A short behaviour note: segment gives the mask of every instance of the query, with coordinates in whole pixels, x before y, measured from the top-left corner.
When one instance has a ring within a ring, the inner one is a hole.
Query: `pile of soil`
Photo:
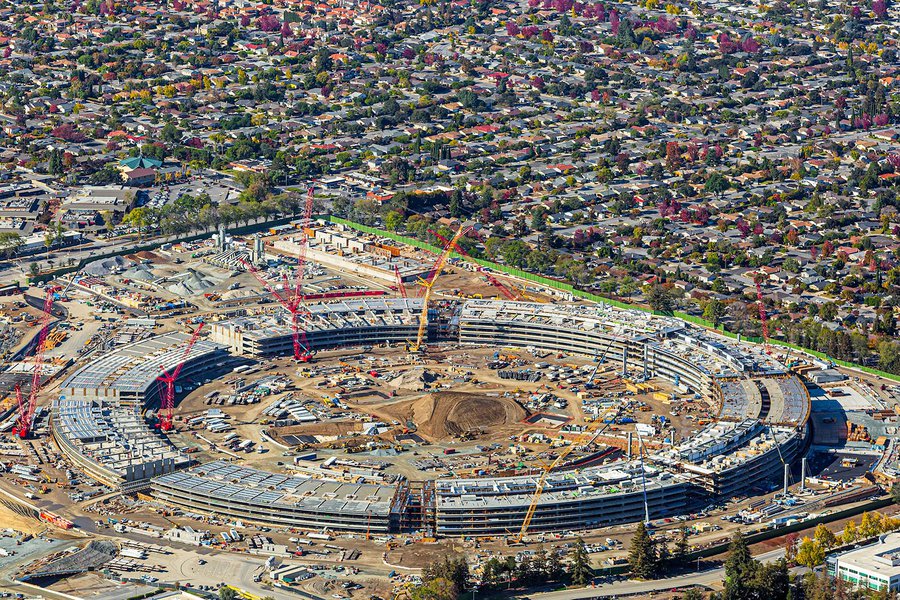
[[[339,421],[319,422],[279,428],[277,433],[281,436],[290,435],[335,436],[342,436],[352,432],[362,432],[362,423],[352,420]]]
[[[387,406],[385,410],[391,417],[404,423],[410,421],[416,424],[418,435],[433,441],[447,440],[467,433],[481,431],[496,431],[497,428],[518,423],[528,415],[527,411],[515,401],[507,398],[486,396],[481,394],[454,392],[438,392]]]
[[[158,254],[148,251],[140,251],[133,254],[126,255],[126,258],[138,262],[142,260],[149,260],[155,263],[160,262],[165,263],[170,262],[165,258]]]

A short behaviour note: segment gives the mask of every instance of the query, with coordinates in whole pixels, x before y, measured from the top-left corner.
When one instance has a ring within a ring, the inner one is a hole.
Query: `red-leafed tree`
[[[666,143],[666,163],[667,169],[671,172],[676,171],[681,165],[681,157],[680,148],[678,142],[671,141]]]
[[[55,128],[51,131],[51,135],[56,138],[71,142],[81,142],[87,140],[86,136],[75,128],[75,126],[69,123],[65,123]]]
[[[742,51],[749,53],[755,53],[759,52],[760,48],[760,44],[752,37],[748,37],[743,40],[742,45]]]
[[[281,27],[281,24],[277,16],[273,15],[263,15],[257,19],[257,27],[264,32],[272,32],[279,31]]]

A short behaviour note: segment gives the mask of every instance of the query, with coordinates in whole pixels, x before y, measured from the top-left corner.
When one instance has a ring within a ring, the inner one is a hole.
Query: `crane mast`
[[[290,315],[294,358],[299,362],[311,362],[312,354],[305,330],[301,325],[300,316],[309,316],[309,312],[303,305],[303,297],[302,288],[305,275],[306,259],[309,242],[309,229],[311,225],[314,195],[314,187],[309,185],[303,216],[301,220],[301,240],[293,284],[289,283],[287,275],[283,275],[283,293],[278,293],[253,265],[245,260],[240,262],[246,269],[251,272],[254,276],[276,301],[284,307]]]
[[[53,285],[47,289],[43,307],[43,311],[40,323],[40,329],[36,343],[34,355],[34,368],[32,372],[30,391],[27,398],[24,398],[20,385],[16,383],[15,390],[15,395],[18,407],[18,417],[13,430],[13,435],[17,435],[21,438],[26,438],[31,432],[33,422],[37,407],[37,397],[40,390],[46,344],[52,312],[54,294],[62,288]]]
[[[418,352],[422,346],[427,328],[428,310],[430,300],[433,288],[439,277],[446,263],[452,248],[456,243],[470,228],[461,226],[455,234],[449,243],[438,256],[433,266],[429,279],[421,282],[425,290],[423,298],[423,304],[419,319],[419,325],[415,344],[410,347],[411,352]]]
[[[159,419],[160,429],[167,432],[172,429],[173,423],[174,400],[175,394],[175,382],[178,378],[186,362],[188,357],[200,334],[203,328],[205,323],[201,322],[197,328],[193,333],[184,351],[180,361],[170,375],[162,365],[160,368],[162,373],[157,379],[164,384],[160,404],[160,411],[161,415]]]

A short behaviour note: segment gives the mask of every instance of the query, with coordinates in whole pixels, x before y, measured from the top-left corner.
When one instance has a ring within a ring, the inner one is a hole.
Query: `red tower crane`
[[[314,193],[314,188],[312,184],[308,189],[306,203],[301,223],[301,234],[302,238],[298,254],[293,285],[289,281],[287,275],[283,275],[283,288],[282,293],[278,293],[268,281],[264,279],[257,269],[246,260],[241,261],[243,266],[248,269],[271,295],[277,301],[285,308],[291,316],[291,324],[294,355],[295,359],[300,362],[309,362],[312,357],[310,346],[304,329],[300,327],[299,316],[311,314],[302,304],[303,299],[302,286],[305,275],[306,257],[309,241],[309,228],[311,224]]]
[[[497,279],[486,269],[478,264],[478,272],[484,275],[492,285],[496,288],[509,300],[519,300],[518,296],[511,291]],[[450,251],[454,250],[465,257],[471,259],[471,257],[460,244],[456,243]],[[445,237],[434,231],[429,229],[428,231],[436,237],[445,245],[451,243]]]
[[[762,274],[755,276],[755,280],[757,295],[759,312],[765,352],[770,354],[769,343],[769,334],[766,311],[764,306],[764,302],[761,288]]]
[[[301,233],[302,237],[297,259],[297,268],[294,289],[291,294],[298,304],[302,295],[302,283],[305,275],[306,257],[309,244],[309,229],[311,224],[313,207],[314,187],[309,185],[303,216],[301,220]]]
[[[283,293],[278,293],[253,265],[246,261],[242,261],[243,266],[247,268],[276,301],[291,315],[291,322],[294,357],[300,362],[310,362],[312,356],[305,330],[299,326],[299,315],[310,315],[309,311],[301,304],[302,295],[296,294],[286,284]]]
[[[52,307],[54,295],[60,288],[55,286],[47,289],[43,308],[43,312],[40,322],[40,330],[36,343],[34,355],[34,366],[28,398],[24,398],[19,384],[15,384],[15,394],[18,407],[18,416],[16,424],[12,430],[13,434],[25,439],[31,431],[33,421],[37,406],[37,396],[40,389],[47,335],[49,331],[49,325],[52,315]]]
[[[175,382],[178,378],[183,367],[191,350],[195,344],[204,326],[204,322],[201,322],[190,338],[180,361],[170,375],[163,366],[160,366],[162,374],[156,379],[164,384],[160,401],[160,407],[159,426],[162,431],[168,431],[172,429],[175,391]]]
[[[407,298],[408,296],[407,290],[405,284],[398,268],[395,264],[394,270],[396,277],[397,284],[397,288],[399,292],[403,298]]]

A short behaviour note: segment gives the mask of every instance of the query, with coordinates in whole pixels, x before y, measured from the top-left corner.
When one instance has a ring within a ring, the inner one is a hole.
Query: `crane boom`
[[[32,372],[31,385],[27,401],[23,396],[20,386],[16,384],[15,393],[19,414],[13,433],[24,439],[29,435],[37,408],[37,397],[40,389],[44,360],[44,355],[52,312],[53,299],[54,295],[60,288],[56,286],[51,286],[47,290],[43,306],[43,312],[40,322],[40,329],[36,343],[34,357],[34,368]]]
[[[499,290],[508,300],[516,300],[519,298],[497,279],[484,267],[477,265],[479,273],[483,274],[493,286]],[[453,249],[461,255],[469,260],[473,260],[466,250],[459,244],[453,244]],[[440,234],[430,229],[428,231],[431,233],[445,244],[450,244],[450,241]]]
[[[296,297],[289,287],[286,276],[283,278],[284,290],[292,296],[287,298],[273,287],[252,264],[242,259],[241,264],[249,271],[272,296],[291,316],[292,341],[295,359],[301,362],[309,362],[311,358],[310,346],[304,329],[300,327],[298,316],[302,314],[309,315],[309,311],[302,305],[302,295]]]
[[[600,425],[595,423],[595,427],[589,427],[574,441],[562,450],[555,460],[548,466],[544,470],[536,484],[535,491],[527,511],[520,530],[516,536],[514,543],[521,543],[527,533],[529,527],[534,516],[548,476],[553,470],[557,468],[570,453],[577,447],[590,443],[600,435],[614,422],[615,418],[608,419],[609,411],[602,416],[599,422],[607,421],[600,430],[595,429]],[[619,415],[619,410],[615,409],[615,416]]]
[[[587,384],[592,384],[595,378],[600,365],[605,361],[605,358],[615,339],[616,338],[611,338],[604,348],[596,353],[595,358],[597,364],[595,365],[587,382]]]
[[[418,352],[422,345],[427,328],[428,312],[428,308],[431,295],[433,288],[441,273],[452,248],[455,244],[470,228],[461,226],[455,234],[449,243],[438,256],[433,266],[431,274],[428,280],[423,282],[425,289],[425,293],[423,299],[423,304],[419,319],[419,326],[415,345],[411,348],[413,352]]]
[[[765,352],[770,354],[769,343],[769,334],[767,318],[761,286],[762,275],[760,274],[755,278],[755,282],[757,294],[759,314],[760,318]]]
[[[279,303],[286,306],[287,305],[287,301],[261,274],[257,268],[248,261],[242,259],[240,262],[260,283],[268,293],[274,297]]]

